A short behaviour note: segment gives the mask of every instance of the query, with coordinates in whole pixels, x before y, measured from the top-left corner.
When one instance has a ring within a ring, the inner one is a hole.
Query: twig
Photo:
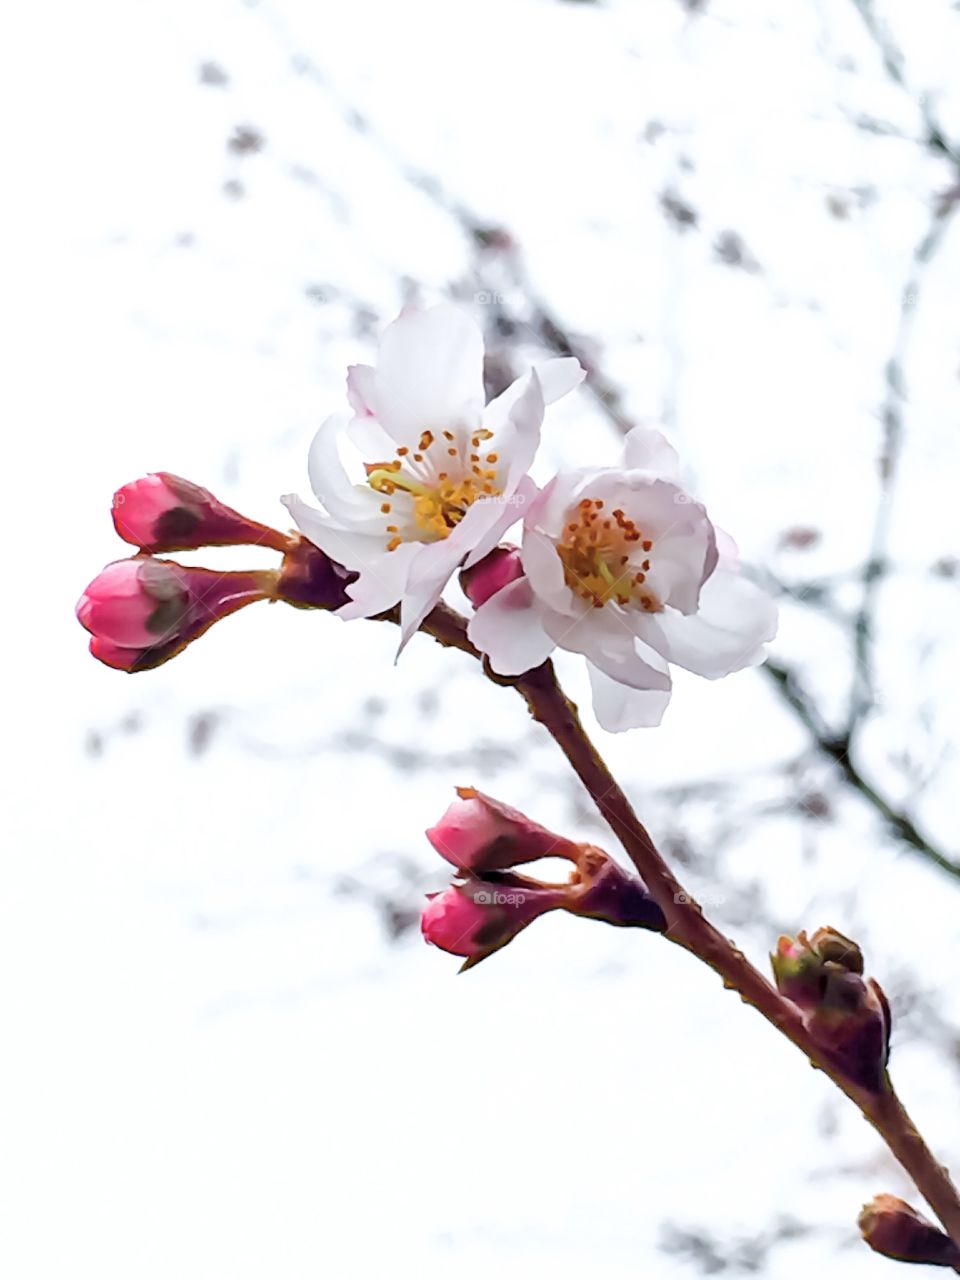
[[[782,697],[808,731],[816,747],[836,765],[844,779],[880,816],[895,834],[911,848],[954,878],[960,879],[960,863],[953,860],[932,844],[907,814],[897,809],[868,781],[852,758],[853,741],[849,733],[835,734],[822,718],[813,699],[804,688],[795,672],[769,657],[760,670],[777,688]]]
[[[960,1244],[960,1197],[945,1168],[938,1164],[890,1085],[875,1093],[854,1084],[808,1033],[798,1008],[778,992],[733,943],[707,920],[699,904],[686,892],[664,859],[582,726],[575,706],[562,692],[550,661],[518,678],[498,678],[485,663],[484,672],[495,683],[512,686],[523,697],[534,719],[550,733],[630,858],[668,920],[667,937],[709,965],[731,989],[791,1041],[857,1105],[910,1176],[955,1243]],[[445,646],[455,647],[482,662],[482,656],[468,640],[464,619],[442,604],[430,614],[421,628]],[[383,617],[396,621],[395,610]]]
[[[876,45],[889,78],[917,101],[907,78],[904,56],[884,28],[877,14],[873,0],[851,0],[859,14],[868,33]],[[923,145],[935,153],[950,159],[954,164],[960,166],[960,152],[948,139],[931,111],[925,95],[921,95],[917,104],[925,131]]]
[[[585,342],[578,339],[534,288],[524,268],[520,250],[507,231],[495,227],[450,192],[436,175],[400,158],[370,118],[342,99],[322,67],[300,52],[290,30],[277,13],[262,5],[260,12],[289,54],[294,71],[315,84],[335,105],[346,125],[395,164],[405,179],[441,209],[459,226],[474,248],[487,248],[499,238],[510,248],[496,257],[501,266],[507,257],[511,284],[523,300],[526,319],[508,306],[495,289],[496,311],[513,329],[525,331],[556,356],[575,355],[588,371],[585,385],[599,409],[618,432],[624,434],[637,424],[624,407],[624,395]],[[913,312],[908,300],[917,293],[922,276],[940,246],[959,198],[955,195],[942,200],[926,233],[914,251],[911,277],[904,290],[895,353],[887,367],[887,398],[884,410],[885,455],[897,459],[902,435],[901,397],[903,352]],[[838,738],[825,727],[818,733],[811,728],[812,699],[806,697],[802,704],[787,696],[784,700],[810,732],[814,746],[840,765],[842,776],[914,852],[959,877],[960,867],[934,846],[906,815],[902,814],[867,781],[845,753],[839,755],[831,748]],[[885,494],[878,508],[871,551],[861,576],[863,596],[852,628],[857,663],[855,679],[867,683],[875,590],[885,570],[886,520],[890,509]],[[902,56],[883,31],[870,0],[852,0],[879,49],[889,76],[899,86],[909,92]],[[960,165],[960,152],[947,140],[925,101],[919,105],[926,134],[922,141],[931,151]],[[865,696],[859,685],[852,690],[850,725],[860,719]],[[774,679],[779,693],[787,695],[787,682]],[[775,669],[768,664],[763,670],[773,677]]]
[[[874,617],[878,590],[887,573],[887,555],[893,495],[904,438],[904,406],[906,399],[905,361],[925,273],[943,244],[952,217],[960,202],[960,191],[953,189],[936,202],[929,225],[913,251],[910,275],[902,293],[894,347],[885,369],[885,396],[881,412],[882,440],[880,459],[880,489],[868,557],[863,567],[861,601],[853,622],[854,666],[847,726],[847,733],[852,735],[862,722],[873,703],[873,659]]]

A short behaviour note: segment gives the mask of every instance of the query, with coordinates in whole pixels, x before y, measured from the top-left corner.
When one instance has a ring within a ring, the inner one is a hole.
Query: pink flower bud
[[[451,954],[466,958],[461,971],[472,967],[508,943],[535,918],[551,910],[564,906],[567,899],[567,889],[542,887],[522,877],[504,876],[489,880],[471,880],[453,885],[442,893],[428,895],[428,904],[422,913],[421,928],[426,941]]]
[[[862,975],[864,971],[864,961],[862,953],[857,943],[851,940],[832,927],[821,927],[816,930],[809,940],[809,945],[821,961],[837,965],[852,973]]]
[[[895,1260],[960,1269],[960,1251],[945,1233],[918,1213],[907,1202],[888,1194],[881,1194],[863,1208],[858,1221],[864,1240],[877,1253]]]
[[[169,552],[219,545],[264,545],[280,551],[286,550],[291,540],[289,536],[245,517],[223,504],[207,490],[170,473],[162,472],[149,475],[122,487],[114,494],[112,512],[115,528],[124,540],[146,551]]]
[[[478,608],[501,589],[522,576],[524,572],[519,549],[511,546],[498,546],[471,568],[462,571],[460,575],[461,586],[474,608]]]
[[[175,655],[217,621],[253,601],[274,597],[276,574],[267,572],[220,572],[147,557],[138,557],[109,564],[89,585],[75,608],[80,622],[93,636],[89,651],[108,666],[131,672],[153,667]]]
[[[141,586],[140,573],[143,562],[131,559],[111,563],[89,584],[77,605],[77,616],[82,625],[93,634],[112,644],[129,648],[143,648],[150,645],[155,637],[147,625],[157,606],[157,601]]]
[[[500,870],[546,857],[561,857],[578,861],[579,845],[545,829],[518,811],[489,797],[470,787],[457,788],[459,798],[450,805],[438,823],[425,833],[436,851],[458,868],[479,872]]]

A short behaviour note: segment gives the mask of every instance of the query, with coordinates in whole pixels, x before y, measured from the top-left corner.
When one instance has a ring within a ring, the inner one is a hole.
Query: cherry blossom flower
[[[482,332],[470,317],[449,303],[427,309],[409,308],[383,332],[376,368],[359,364],[348,371],[347,390],[352,413],[332,416],[319,429],[309,452],[308,473],[320,510],[291,495],[282,499],[302,532],[325,553],[359,576],[348,588],[352,601],[337,612],[344,618],[370,617],[400,604],[403,646],[438,600],[456,568],[474,564],[491,551],[537,493],[527,474],[539,441],[544,406],[575,388],[585,375],[576,358],[554,359],[535,367],[484,407]],[[347,442],[364,462],[364,482],[354,484],[344,466],[340,448]]]
[[[558,474],[525,510],[522,555],[524,574],[493,594],[475,611],[468,635],[500,675],[517,675],[542,663],[557,646],[587,657],[595,712],[602,727],[614,731],[659,723],[671,696],[671,663],[713,680],[764,660],[764,645],[776,632],[776,609],[767,595],[741,573],[734,543],[714,528],[704,508],[679,486],[677,454],[658,430],[638,426],[627,435],[622,467],[586,469]]]

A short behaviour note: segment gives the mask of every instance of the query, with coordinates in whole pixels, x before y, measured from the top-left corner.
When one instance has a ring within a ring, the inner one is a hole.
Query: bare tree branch
[[[805,690],[794,671],[769,658],[761,670],[773,683],[785,701],[808,731],[814,744],[822,754],[834,762],[845,782],[865,800],[888,825],[892,833],[912,849],[956,879],[960,879],[960,865],[937,848],[919,829],[911,817],[891,804],[866,778],[851,757],[852,742],[849,733],[835,734],[824,721],[812,696]]]

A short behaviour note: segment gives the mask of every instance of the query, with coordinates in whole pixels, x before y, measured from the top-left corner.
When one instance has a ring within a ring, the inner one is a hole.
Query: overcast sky
[[[366,1280],[383,1275],[463,1278],[694,1276],[697,1264],[663,1248],[672,1228],[714,1235],[723,1251],[795,1221],[803,1234],[771,1251],[759,1274],[873,1276],[886,1267],[855,1239],[858,1207],[876,1192],[911,1193],[876,1138],[828,1083],[689,957],[652,936],[551,916],[468,976],[411,932],[391,941],[377,898],[411,901],[445,874],[423,837],[459,784],[475,783],[547,824],[616,849],[516,697],[485,685],[469,660],[417,638],[396,667],[391,629],[261,604],[226,622],[158,672],[129,677],[94,664],[71,610],[86,581],[123,551],[108,518],[112,490],[152,469],[184,474],[256,519],[285,524],[279,494],[306,489],[306,450],[318,422],[343,405],[345,365],[373,356],[376,332],[415,290],[427,301],[456,292],[482,321],[492,295],[449,202],[515,235],[534,290],[597,355],[634,419],[663,423],[683,455],[686,479],[753,564],[789,582],[831,581],[851,608],[876,512],[885,368],[896,351],[905,370],[904,446],[890,518],[891,570],[879,594],[877,690],[860,757],[872,780],[956,855],[958,681],[957,524],[960,231],[950,222],[903,325],[914,255],[956,173],[923,139],[929,114],[960,145],[960,15],[935,0],[885,6],[903,83],[889,73],[854,4],[641,0],[170,1],[24,5],[4,20],[3,403],[8,459],[7,785],[0,870],[3,1053],[0,1261],[11,1280]],[[765,676],[749,671],[716,685],[682,676],[662,729],[599,739],[659,840],[690,843],[692,884],[759,964],[780,929],[832,924],[861,938],[880,982],[932,991],[943,1019],[956,1018],[957,890],[835,778]],[[957,1060],[906,1028],[895,1037],[894,1079],[939,1154],[960,1163]],[[853,670],[845,632],[823,611],[786,603],[776,655],[802,670],[826,715],[839,714]],[[541,467],[612,461],[618,435],[584,390],[550,410]],[[270,564],[268,553],[194,556],[211,565]],[[588,705],[580,663],[561,658],[563,682]],[[818,531],[809,550],[783,549],[783,533],[800,526]],[[544,354],[521,330],[517,360]]]

